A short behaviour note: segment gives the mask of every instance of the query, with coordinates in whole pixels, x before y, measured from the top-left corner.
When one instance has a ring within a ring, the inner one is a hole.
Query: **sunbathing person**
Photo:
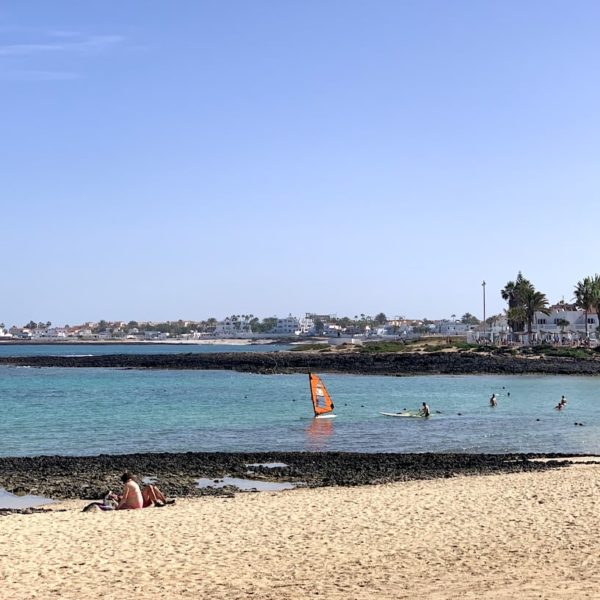
[[[120,477],[124,484],[123,494],[119,499],[119,503],[117,506],[117,510],[145,508],[151,506],[162,506],[174,503],[174,501],[168,500],[160,490],[155,485],[145,485],[142,491],[139,485],[134,479],[132,473],[126,472]]]

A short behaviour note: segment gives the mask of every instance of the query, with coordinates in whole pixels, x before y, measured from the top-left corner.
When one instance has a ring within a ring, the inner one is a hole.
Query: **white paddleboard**
[[[313,417],[316,419],[326,419],[335,418],[337,415],[329,413],[321,415],[320,415]]]
[[[393,417],[414,418],[426,418],[422,415],[408,412],[396,413],[380,412],[381,415],[386,416]]]

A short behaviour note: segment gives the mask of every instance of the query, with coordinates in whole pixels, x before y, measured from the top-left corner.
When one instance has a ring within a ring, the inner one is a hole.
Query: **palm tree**
[[[528,285],[519,292],[519,295],[527,324],[528,337],[531,342],[533,320],[536,312],[539,312],[546,315],[550,315],[550,311],[548,308],[548,301],[545,294],[537,291],[535,289],[529,282]]]
[[[596,286],[593,281],[598,278],[598,274],[594,278],[586,277],[581,281],[577,282],[574,291],[576,306],[584,310],[585,320],[585,326],[586,340],[588,337],[588,313],[597,308],[597,302],[596,297],[597,295]]]
[[[507,312],[509,324],[512,331],[523,331],[524,327],[525,319],[524,317],[519,317],[520,312],[513,310],[517,308],[522,304],[520,296],[527,286],[531,286],[530,280],[525,279],[520,271],[519,272],[515,281],[509,281],[501,291],[502,298],[508,302],[508,307]]]
[[[600,331],[600,275],[595,274],[592,280],[592,284],[594,303],[594,307],[597,317],[599,324],[597,328],[597,332]]]

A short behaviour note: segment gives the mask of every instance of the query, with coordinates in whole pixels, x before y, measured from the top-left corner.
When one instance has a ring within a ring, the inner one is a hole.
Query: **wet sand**
[[[534,598],[599,598],[600,525],[598,521],[600,465],[579,464],[545,471],[410,481],[369,486],[304,489],[283,492],[237,494],[234,498],[212,497],[179,499],[174,506],[112,513],[81,513],[86,501],[74,500],[55,506],[53,512],[0,517],[0,576],[3,600],[37,598],[216,598],[302,599],[307,598],[355,599],[380,598],[467,599]]]

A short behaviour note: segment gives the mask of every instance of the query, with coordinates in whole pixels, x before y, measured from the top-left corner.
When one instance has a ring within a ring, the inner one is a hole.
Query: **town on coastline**
[[[460,318],[453,314],[448,319],[409,319],[403,316],[388,317],[383,311],[374,316],[364,314],[340,317],[335,314],[306,313],[301,319],[295,316],[259,318],[251,314],[231,315],[220,321],[213,317],[200,321],[182,320],[161,322],[111,321],[88,322],[78,325],[53,326],[51,322],[30,322],[23,326],[6,327],[4,323],[0,323],[0,342],[157,342],[208,343],[220,340],[260,341],[273,340],[309,340],[317,337],[326,339],[330,345],[360,344],[366,341],[391,340],[412,341],[423,336],[465,340],[469,343],[482,343],[499,345],[516,344],[527,345],[536,344],[597,346],[597,334],[600,323],[600,276],[587,277],[575,285],[573,304],[562,300],[550,306],[545,295],[538,291],[520,272],[514,281],[509,281],[500,293],[508,305],[504,313],[485,318],[485,281],[484,286],[484,321],[466,311]]]

